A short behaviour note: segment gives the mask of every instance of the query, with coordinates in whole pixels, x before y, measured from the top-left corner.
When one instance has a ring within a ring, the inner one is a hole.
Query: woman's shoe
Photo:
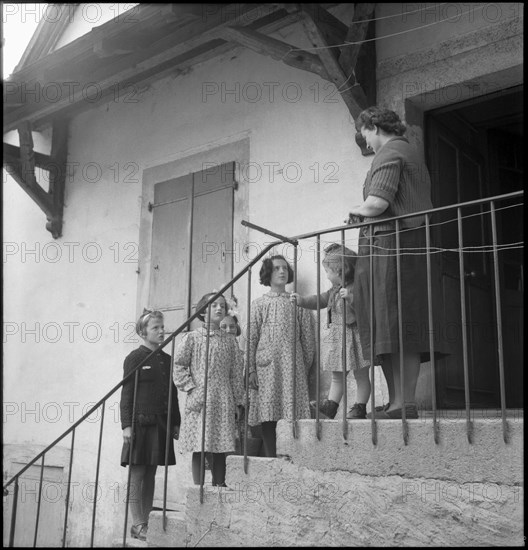
[[[405,406],[405,413],[406,419],[418,419],[418,415],[417,406],[414,404],[409,404]],[[402,419],[402,408],[398,408],[400,409],[395,409],[391,411],[385,411],[389,418],[394,419]]]
[[[382,406],[377,406],[375,407],[375,411],[386,411],[388,410],[390,406],[390,402]]]
[[[142,541],[146,541],[146,536],[148,528],[148,524],[146,523],[139,523],[141,524],[133,525],[131,527],[131,534],[132,538],[135,538]]]
[[[349,411],[346,417],[348,419],[366,419],[366,404],[360,403],[355,403],[351,409]]]
[[[319,412],[329,419],[333,419],[336,415],[339,405],[339,404],[331,400],[325,399],[320,403],[319,408]],[[312,415],[312,419],[316,417],[315,412],[316,412],[317,402],[311,400],[310,405]]]
[[[379,419],[402,419],[402,407],[397,409],[389,410],[375,410],[374,418]],[[406,415],[406,419],[419,419],[418,415],[417,406],[414,404],[408,404],[405,408]],[[372,418],[371,413],[367,414],[367,418]]]

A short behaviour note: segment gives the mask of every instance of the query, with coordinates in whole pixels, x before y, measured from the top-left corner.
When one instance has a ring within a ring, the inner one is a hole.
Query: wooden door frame
[[[405,100],[406,121],[408,126],[412,128],[411,134],[411,138],[418,146],[423,148],[422,151],[424,158],[429,158],[427,152],[431,146],[429,139],[429,133],[426,127],[426,116],[433,110],[440,112],[445,112],[462,108],[466,106],[480,102],[487,101],[498,95],[508,95],[522,88],[522,84],[494,91],[494,94],[486,94],[457,103],[450,103],[440,104],[435,100],[439,97],[443,97],[441,93],[435,94],[434,99],[426,97],[426,94],[419,95]],[[487,165],[483,171],[483,175],[485,182],[489,189],[489,169]],[[438,366],[435,372],[438,378]]]

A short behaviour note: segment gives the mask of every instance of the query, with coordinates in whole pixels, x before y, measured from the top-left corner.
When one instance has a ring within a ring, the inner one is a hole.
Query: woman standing
[[[364,184],[363,193],[364,202],[351,208],[348,222],[353,223],[358,220],[378,222],[372,226],[372,244],[367,225],[361,229],[359,240],[359,256],[356,268],[355,281],[356,312],[364,358],[369,360],[371,352],[370,339],[371,321],[374,328],[374,356],[380,358],[389,393],[389,404],[375,413],[376,418],[401,418],[404,404],[407,418],[418,418],[417,406],[414,402],[420,363],[429,360],[429,335],[427,302],[424,215],[402,219],[399,224],[403,354],[403,366],[400,362],[397,287],[396,229],[395,222],[384,222],[384,219],[430,209],[432,205],[430,196],[431,182],[425,163],[403,135],[407,129],[395,112],[377,107],[370,107],[362,112],[356,121],[356,127],[375,154]],[[373,256],[374,319],[370,320],[370,243]],[[403,394],[401,390],[402,370],[404,379]]]

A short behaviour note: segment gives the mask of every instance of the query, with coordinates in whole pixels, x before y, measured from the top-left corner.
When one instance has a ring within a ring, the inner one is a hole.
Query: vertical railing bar
[[[15,476],[15,483],[13,495],[13,505],[10,526],[9,547],[14,547],[14,540],[16,524],[17,509],[18,491],[19,487],[18,476]]]
[[[491,201],[490,206],[490,210],[492,229],[492,239],[493,249],[494,271],[495,299],[497,326],[497,340],[498,348],[499,370],[500,393],[502,426],[503,434],[503,439],[505,443],[509,443],[508,428],[506,417],[506,402],[505,387],[504,364],[503,343],[502,320],[502,315],[501,294],[499,272],[499,265],[497,243],[497,234],[496,217],[495,202]]]
[[[71,484],[72,468],[74,449],[75,437],[75,428],[72,432],[72,438],[69,463],[68,478],[66,493],[66,498],[65,515],[63,531],[62,542],[62,547],[64,548],[66,544],[66,537],[68,516],[69,510],[70,488]]]
[[[401,412],[402,410],[402,431],[404,444],[408,445],[408,427],[406,417],[406,405],[404,387],[405,389],[404,370],[403,329],[403,313],[401,291],[401,261],[400,238],[400,224],[398,219],[395,220],[396,240],[396,263],[397,299],[398,321],[399,358],[400,388],[402,403]],[[394,365],[392,365],[393,371],[394,373]]]
[[[374,445],[377,445],[377,427],[375,417],[375,389],[374,338],[374,295],[373,272],[373,227],[372,223],[369,227],[369,237],[368,241],[369,251],[369,300],[370,322],[370,357],[371,379],[371,431],[372,441]]]
[[[194,178],[191,183],[190,206],[189,234],[189,241],[188,264],[188,283],[187,306],[187,318],[191,318],[192,304],[192,270],[193,248],[193,230],[194,208]],[[190,331],[191,329],[190,325],[187,326],[187,331]]]
[[[173,371],[175,348],[175,338],[173,338],[171,344],[171,353],[169,377],[168,404],[166,425],[167,427],[166,433],[165,450],[164,480],[163,493],[163,514],[162,527],[164,532],[166,532],[167,518],[166,514],[167,508],[167,496],[168,474],[168,469],[169,449],[173,435],[172,433],[175,427],[172,424],[172,409],[173,387]]]
[[[293,383],[292,387],[293,389],[292,408],[293,406],[292,415],[292,424],[293,438],[297,439],[298,435],[297,431],[296,410],[297,372],[297,364],[296,360],[297,354],[297,307],[295,303],[292,304],[293,318],[293,346],[292,350],[293,370]],[[298,292],[297,291],[297,252],[298,254],[297,244],[294,244],[294,279],[293,283],[294,287],[294,293]]]
[[[317,282],[316,295],[317,317],[316,340],[316,419],[316,436],[319,441],[321,438],[321,430],[320,413],[319,409],[320,405],[320,365],[321,343],[321,316],[320,293],[321,280],[320,255],[320,234],[318,234],[316,244],[316,264]]]
[[[467,438],[469,443],[472,443],[472,429],[470,413],[470,402],[469,379],[468,356],[467,327],[466,304],[465,281],[464,259],[463,252],[463,233],[461,208],[457,207],[457,213],[459,248],[459,272],[460,282],[462,334],[464,383],[465,401],[466,416]]]
[[[432,398],[433,420],[433,435],[435,444],[439,444],[439,429],[437,417],[436,386],[436,380],[434,341],[434,328],[432,294],[432,279],[431,256],[430,227],[430,214],[425,214],[426,245],[427,280],[428,312],[429,334],[430,365],[431,363],[431,386]]]
[[[36,547],[37,538],[40,514],[41,502],[42,493],[43,477],[44,470],[45,464],[45,455],[43,455],[41,461],[41,467],[38,498],[37,506],[36,519],[34,536],[33,547]]]
[[[247,311],[246,352],[245,386],[246,397],[245,402],[244,429],[244,473],[248,475],[248,457],[247,450],[248,428],[249,406],[249,384],[250,352],[251,322],[251,284],[252,270],[251,266],[248,270],[247,304]]]
[[[96,473],[94,491],[94,499],[92,516],[91,537],[90,547],[93,547],[95,525],[96,511],[97,499],[99,483],[100,462],[102,443],[102,439],[104,424],[105,407],[106,401],[104,401],[101,406],[102,413],[101,418],[98,448],[96,468]]]
[[[342,309],[342,347],[341,351],[342,355],[342,368],[343,370],[342,375],[343,391],[342,404],[343,410],[342,414],[343,420],[342,432],[344,441],[348,439],[348,424],[346,416],[347,414],[347,374],[346,367],[347,369],[346,350],[346,297],[343,297],[341,301]],[[341,285],[342,289],[346,289],[345,278],[345,231],[341,230],[341,237],[342,250],[341,255]]]
[[[131,434],[129,446],[128,474],[127,477],[125,516],[123,538],[123,547],[126,547],[126,538],[128,522],[128,514],[131,488],[130,486],[131,478],[132,456],[132,451],[134,442],[136,422],[135,416],[138,384],[139,380],[139,370],[135,371],[134,386],[132,418]]]
[[[206,328],[206,356],[204,378],[204,400],[202,412],[202,431],[201,446],[200,469],[200,504],[203,504],[204,498],[205,465],[205,436],[206,424],[207,402],[208,377],[209,363],[210,328],[211,310],[211,304],[208,304],[207,315],[205,326]]]

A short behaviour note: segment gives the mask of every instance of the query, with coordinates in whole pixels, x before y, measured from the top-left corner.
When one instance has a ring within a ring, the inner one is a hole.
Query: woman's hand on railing
[[[258,382],[257,373],[255,372],[253,372],[249,374],[249,388],[254,390],[258,390]]]
[[[298,302],[300,298],[301,298],[299,294],[295,292],[292,292],[290,295],[290,302],[294,303],[294,304]]]
[[[129,426],[123,429],[123,435],[124,443],[129,444],[131,440],[132,432],[132,428],[133,427]]]
[[[351,213],[349,213],[348,218],[344,220],[344,224],[350,225],[363,222],[363,217],[358,215],[355,215]]]

